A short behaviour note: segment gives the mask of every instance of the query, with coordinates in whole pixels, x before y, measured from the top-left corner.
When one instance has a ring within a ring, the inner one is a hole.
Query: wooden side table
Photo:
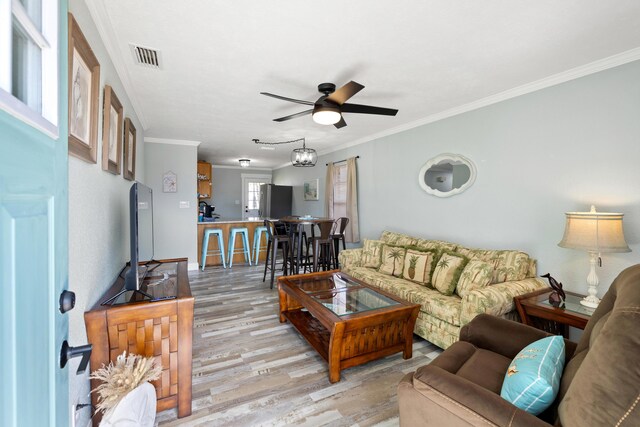
[[[558,335],[563,335],[566,339],[568,336],[569,326],[584,329],[594,310],[581,305],[579,301],[585,296],[579,294],[565,291],[566,295],[566,300],[562,305],[557,307],[548,302],[551,289],[543,289],[534,292],[515,297],[514,300],[516,308],[521,319],[524,324]]]

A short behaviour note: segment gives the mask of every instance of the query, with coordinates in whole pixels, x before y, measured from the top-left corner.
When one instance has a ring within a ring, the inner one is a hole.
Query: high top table
[[[296,240],[296,252],[295,256],[296,260],[295,265],[295,274],[299,274],[301,261],[302,247],[302,228],[306,225],[311,225],[311,236],[314,237],[315,229],[314,225],[328,222],[332,223],[335,219],[323,217],[303,216],[288,216],[286,217],[280,218],[280,222],[289,225],[289,231],[292,242]]]

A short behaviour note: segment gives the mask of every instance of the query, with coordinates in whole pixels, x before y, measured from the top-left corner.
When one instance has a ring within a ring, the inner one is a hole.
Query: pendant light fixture
[[[299,139],[279,142],[265,142],[258,139],[251,139],[256,144],[267,146],[272,146],[293,143],[303,141],[303,147],[301,148],[294,149],[291,154],[291,162],[294,167],[312,167],[316,165],[317,159],[317,155],[316,150],[310,148],[306,148],[306,142],[304,137]],[[338,112],[338,120],[340,120],[340,115]]]
[[[310,148],[306,148],[305,141],[303,137],[303,147],[292,150],[291,159],[292,165],[295,167],[315,167],[317,160],[317,155],[316,150]]]

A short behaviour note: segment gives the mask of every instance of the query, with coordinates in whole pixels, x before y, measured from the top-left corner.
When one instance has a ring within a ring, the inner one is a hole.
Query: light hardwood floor
[[[193,414],[189,417],[177,419],[175,410],[164,411],[156,417],[161,426],[286,426],[290,425],[313,426],[391,426],[398,425],[398,409],[396,386],[404,375],[429,362],[442,351],[436,346],[414,335],[413,359],[403,360],[401,353],[342,371],[340,383],[331,384],[328,379],[328,366],[305,340],[288,324],[279,324],[277,289],[269,290],[269,281],[262,282],[263,263],[259,267],[235,266],[226,270],[219,267],[208,268],[203,272],[191,272],[190,277],[191,288],[195,299],[195,309],[193,351]]]

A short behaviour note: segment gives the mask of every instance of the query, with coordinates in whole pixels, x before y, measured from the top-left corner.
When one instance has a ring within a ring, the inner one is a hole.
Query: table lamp
[[[587,296],[580,301],[582,305],[592,308],[596,308],[600,301],[596,295],[599,282],[596,272],[596,263],[602,264],[600,253],[618,253],[631,251],[625,240],[623,230],[622,221],[624,213],[608,213],[596,212],[595,206],[591,206],[591,212],[566,212],[566,224],[563,239],[558,243],[559,247],[583,250],[588,252],[590,256],[590,270],[587,280],[589,287]]]

